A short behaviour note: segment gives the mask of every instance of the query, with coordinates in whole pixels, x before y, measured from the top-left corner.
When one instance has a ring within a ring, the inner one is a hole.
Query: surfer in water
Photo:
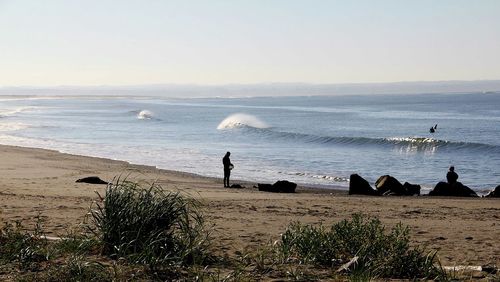
[[[434,133],[435,132],[437,128],[437,124],[434,125],[436,126],[431,127],[429,131],[431,132],[429,133]]]
[[[228,188],[230,187],[229,183],[230,173],[232,168],[234,167],[230,160],[230,152],[228,151],[225,155],[222,160],[224,169],[224,187]]]

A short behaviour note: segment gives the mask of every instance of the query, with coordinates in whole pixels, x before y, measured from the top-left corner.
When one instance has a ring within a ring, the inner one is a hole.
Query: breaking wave
[[[137,114],[137,118],[140,119],[150,119],[154,118],[154,114],[151,111],[147,110],[143,110],[141,111]]]
[[[360,147],[363,146],[383,146],[391,148],[406,148],[417,151],[423,151],[439,149],[462,150],[474,151],[488,153],[500,153],[500,146],[488,144],[469,142],[461,142],[442,140],[424,137],[400,137],[382,138],[360,137],[323,136],[308,134],[277,131],[270,129],[250,129],[252,134],[256,134],[262,137],[271,139],[292,142],[298,142],[322,145],[340,145]]]
[[[270,127],[267,124],[256,117],[252,115],[239,113],[238,114],[234,114],[229,116],[222,121],[217,127],[218,130],[237,128],[243,127],[247,127],[261,129],[265,129]]]

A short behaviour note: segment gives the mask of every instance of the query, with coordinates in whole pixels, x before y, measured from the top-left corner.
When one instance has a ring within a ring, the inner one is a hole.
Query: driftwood
[[[356,263],[359,258],[360,257],[356,256],[354,257],[348,262],[344,264],[336,270],[338,271],[336,272],[341,272],[348,271],[351,266],[352,265]]]

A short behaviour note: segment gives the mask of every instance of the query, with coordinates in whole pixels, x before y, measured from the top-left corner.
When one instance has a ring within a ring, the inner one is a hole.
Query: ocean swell
[[[488,144],[469,142],[460,142],[436,139],[425,137],[395,137],[383,138],[361,137],[327,136],[280,131],[276,131],[270,128],[265,129],[254,128],[250,128],[248,132],[254,135],[259,135],[264,138],[275,140],[306,143],[320,145],[339,145],[360,147],[369,146],[382,146],[390,148],[400,148],[404,147],[417,151],[425,151],[439,149],[462,150],[486,153],[500,153],[500,146]]]

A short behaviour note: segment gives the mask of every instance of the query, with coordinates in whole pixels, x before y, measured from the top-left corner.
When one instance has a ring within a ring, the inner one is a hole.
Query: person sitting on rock
[[[457,183],[458,175],[454,170],[454,166],[451,166],[446,176],[448,184],[453,185],[455,185]]]

